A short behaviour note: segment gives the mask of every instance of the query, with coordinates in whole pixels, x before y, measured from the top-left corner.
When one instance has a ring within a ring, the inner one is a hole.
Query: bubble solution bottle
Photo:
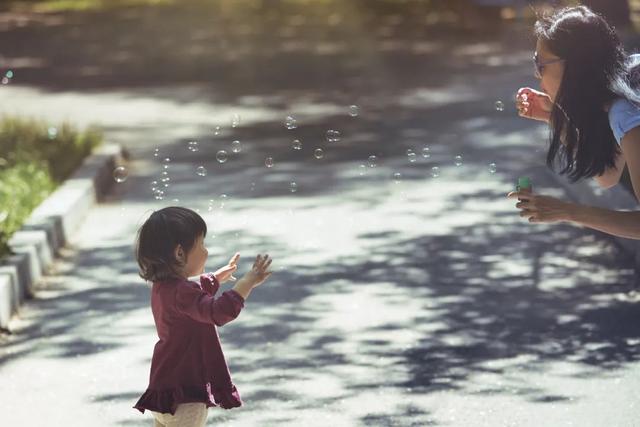
[[[519,177],[517,182],[516,191],[523,193],[532,193],[532,186],[531,179],[528,177]]]

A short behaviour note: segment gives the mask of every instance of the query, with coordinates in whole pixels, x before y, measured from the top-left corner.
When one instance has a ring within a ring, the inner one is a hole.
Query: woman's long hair
[[[618,98],[624,98],[640,106],[640,96],[636,90],[640,82],[640,69],[638,61],[633,61],[627,57],[621,42],[613,28],[603,18],[584,6],[563,8],[552,15],[539,19],[535,26],[535,34],[548,50],[564,60],[564,73],[551,115],[550,146],[547,155],[547,165],[552,168],[559,164],[561,174],[566,174],[573,181],[600,175],[615,165],[616,156],[620,151],[610,126],[605,107]]]

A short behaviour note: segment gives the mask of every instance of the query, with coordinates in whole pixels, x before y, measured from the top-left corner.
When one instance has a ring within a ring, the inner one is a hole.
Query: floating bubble
[[[292,145],[291,145],[294,150],[301,150],[302,148],[302,143],[297,139],[296,139],[292,141]]]
[[[265,166],[268,168],[272,168],[274,165],[274,159],[271,157],[267,157],[265,160]]]
[[[220,199],[220,207],[221,209],[224,208],[225,205],[228,200],[228,196],[226,194],[222,194],[219,199]]]
[[[10,79],[6,77],[3,77],[1,81],[1,82],[3,85],[7,85],[10,81]]]
[[[455,166],[458,167],[462,166],[463,162],[463,159],[461,155],[457,155],[456,157],[455,155],[454,162]]]
[[[169,169],[169,164],[164,164],[163,167],[164,171],[165,170]]]
[[[154,157],[158,157],[159,155],[159,148],[155,148],[154,153]]]
[[[114,180],[118,183],[122,183],[126,181],[128,177],[128,172],[126,168],[122,166],[120,166],[115,168],[113,172],[113,176]]]
[[[242,150],[242,145],[240,141],[238,140],[234,140],[231,144],[233,154],[234,153],[240,153]]]
[[[324,156],[324,151],[320,148],[316,148],[314,152],[314,155],[316,159],[322,159]]]
[[[170,163],[171,161],[172,160],[168,157],[164,159],[163,162],[164,163]]]
[[[298,188],[298,186],[296,182],[291,182],[289,188],[290,188],[290,192],[295,193],[297,192]]]
[[[409,149],[408,151],[407,149],[407,156],[410,163],[415,163],[417,160],[417,156],[415,152],[413,150]]]
[[[160,190],[156,190],[154,193],[155,199],[158,200],[163,200],[164,198],[164,191]]]
[[[505,107],[504,103],[501,101],[499,100],[495,102],[495,109],[500,112],[504,111]]]
[[[165,170],[166,171],[162,171],[161,174],[162,175],[166,177],[167,175],[168,177],[169,172]],[[163,180],[165,179],[164,177]]]
[[[359,174],[360,176],[364,176],[366,174],[367,166],[364,164],[360,164],[359,167]]]
[[[426,146],[422,148],[422,154],[423,158],[430,158],[431,156],[431,152],[430,147]]]
[[[218,162],[222,164],[226,162],[228,159],[228,154],[225,150],[221,150],[216,153],[216,158]]]
[[[252,192],[256,190],[255,189],[256,184],[257,183],[253,182],[251,184],[251,190]]]
[[[288,130],[292,130],[297,128],[298,127],[297,120],[294,116],[287,116],[285,119],[284,125]]]
[[[216,126],[214,129],[213,134],[214,132],[214,136],[219,136],[221,132],[221,128],[220,126]]]
[[[57,137],[58,133],[58,129],[55,127],[49,127],[48,130],[48,135],[49,139],[54,139]]]
[[[232,126],[233,128],[237,128],[240,125],[241,121],[241,116],[238,114],[234,114],[232,118]]]
[[[13,71],[10,70],[6,72],[5,77],[9,78],[7,79],[11,79],[15,76],[14,75]]]
[[[203,177],[207,175],[207,171],[205,167],[203,166],[199,166],[196,170],[197,175],[198,175]]]
[[[352,117],[356,117],[358,116],[360,112],[360,108],[356,105],[351,105],[349,108],[349,115]]]
[[[326,138],[328,142],[339,142],[340,140],[341,135],[339,131],[335,130],[328,130],[326,133]]]
[[[397,184],[401,183],[402,179],[402,174],[398,172],[397,172],[393,174],[393,178],[395,183]]]
[[[497,165],[494,163],[490,163],[489,166],[489,171],[491,174],[495,174],[497,171]]]
[[[188,143],[188,147],[189,151],[193,152],[197,152],[199,151],[198,142],[196,141],[191,141]]]
[[[373,155],[372,155],[368,157],[368,165],[370,168],[374,168],[377,167],[377,160],[378,162],[377,156]]]
[[[433,178],[436,178],[440,176],[440,171],[439,167],[435,166],[431,168],[431,174]]]

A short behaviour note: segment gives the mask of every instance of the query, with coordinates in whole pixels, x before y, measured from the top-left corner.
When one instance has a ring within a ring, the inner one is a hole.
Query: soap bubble
[[[497,171],[497,165],[494,163],[490,163],[489,166],[489,171],[491,174],[495,174]]]
[[[228,154],[225,150],[221,150],[217,152],[216,157],[217,161],[222,164],[225,163],[228,159]]]
[[[238,140],[234,140],[231,144],[233,154],[234,153],[240,153],[242,150],[242,145],[240,141]]]
[[[154,196],[156,200],[163,200],[164,198],[164,191],[158,189],[154,192]]]
[[[13,71],[10,70],[6,72],[5,77],[7,77],[9,79],[13,78],[14,74]]]
[[[340,137],[341,135],[339,131],[335,130],[328,130],[326,133],[326,138],[328,142],[338,142],[340,141]]]
[[[431,168],[431,174],[433,178],[436,178],[440,176],[440,171],[439,167],[435,166]]]
[[[302,143],[297,139],[296,139],[292,141],[292,148],[295,150],[301,150],[302,148]]]
[[[216,126],[214,129],[214,136],[219,136],[221,132],[221,128],[220,126]]]
[[[154,153],[154,157],[158,157],[159,155],[159,148],[155,148]]]
[[[240,125],[241,121],[241,116],[238,114],[234,114],[232,120],[232,126],[233,128],[237,128]]]
[[[128,172],[126,168],[122,166],[120,166],[115,168],[113,172],[113,176],[114,180],[118,183],[122,183],[126,181],[128,177]]]
[[[221,209],[224,208],[225,205],[228,200],[228,196],[226,194],[222,194],[219,199],[220,199],[220,207]]]
[[[349,108],[349,115],[352,117],[356,117],[359,115],[360,109],[357,105],[351,105]]]
[[[291,194],[292,193],[296,193],[298,188],[298,187],[297,183],[292,181],[289,186]]]
[[[268,168],[272,168],[274,165],[274,159],[271,157],[267,157],[265,160],[265,166]]]
[[[360,176],[364,176],[366,174],[367,166],[364,164],[360,164],[359,167],[359,174]]]
[[[287,116],[285,119],[285,120],[284,124],[287,129],[290,130],[296,129],[298,127],[296,118],[292,116]]]
[[[207,175],[207,171],[205,167],[203,166],[199,166],[196,170],[197,175],[198,175],[203,177]]]
[[[324,152],[321,148],[317,148],[314,152],[314,155],[316,159],[322,159],[324,156]]]
[[[198,142],[196,141],[191,141],[188,143],[188,147],[189,151],[194,152],[198,152],[199,150],[198,146]]]
[[[456,155],[454,159],[454,163],[456,167],[462,166],[463,162],[463,159],[461,155]]]
[[[7,85],[10,81],[10,79],[6,77],[3,77],[1,81],[1,82],[3,85]]]
[[[504,111],[505,107],[504,103],[501,101],[499,100],[495,102],[495,109],[499,112],[500,112]]]
[[[374,155],[372,155],[368,157],[368,164],[370,168],[374,168],[377,167],[377,157]]]
[[[393,178],[396,184],[399,184],[402,180],[402,174],[398,172],[397,172],[393,174]]]
[[[422,148],[422,154],[423,158],[430,158],[431,156],[431,152],[430,147],[426,146]]]
[[[415,152],[411,149],[410,149],[408,150],[407,151],[407,156],[410,163],[413,163],[417,161],[417,157]]]
[[[54,139],[57,137],[58,133],[58,129],[55,127],[49,127],[48,130],[48,135],[49,139]]]
[[[163,163],[165,163],[166,164],[171,162],[171,160],[168,156],[167,158],[163,159]]]

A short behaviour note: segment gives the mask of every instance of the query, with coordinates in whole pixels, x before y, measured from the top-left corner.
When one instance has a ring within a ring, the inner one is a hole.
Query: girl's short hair
[[[189,252],[193,247],[198,237],[206,235],[207,227],[202,217],[192,210],[181,207],[167,207],[152,213],[138,231],[135,248],[136,257],[140,270],[140,276],[147,281],[157,282],[181,277],[180,271],[184,264],[179,262],[175,257],[174,253],[177,246],[181,245],[185,252]]]

